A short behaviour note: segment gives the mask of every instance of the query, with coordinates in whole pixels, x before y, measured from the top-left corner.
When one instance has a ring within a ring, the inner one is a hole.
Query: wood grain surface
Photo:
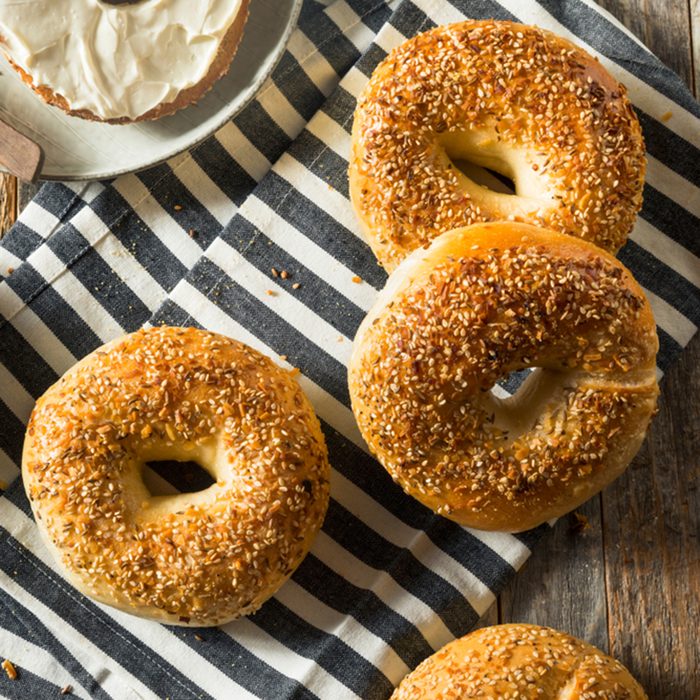
[[[18,206],[17,197],[17,191],[18,183],[17,179],[12,176],[0,172],[0,237],[8,230],[21,210]]]
[[[539,545],[529,562],[483,618],[481,625],[515,621],[549,625],[583,638],[618,657],[640,680],[652,700],[700,700],[700,488],[700,335],[695,338],[664,379],[658,413],[643,447],[624,477],[579,509],[580,517],[563,517]],[[600,4],[617,17],[696,92],[700,84],[700,0],[600,0]],[[0,174],[0,235],[6,230],[36,190]]]

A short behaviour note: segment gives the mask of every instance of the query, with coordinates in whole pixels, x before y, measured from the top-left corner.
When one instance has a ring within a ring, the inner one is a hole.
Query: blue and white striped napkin
[[[679,79],[589,0],[337,0],[322,3],[306,0],[299,25],[283,58],[255,101],[209,141],[159,167],[107,183],[45,185],[0,246],[0,399],[0,477],[7,489],[0,501],[0,651],[21,669],[18,682],[0,678],[0,695],[27,698],[53,697],[66,684],[82,698],[386,698],[404,674],[441,645],[470,629],[530,553],[542,529],[517,536],[469,531],[435,515],[404,495],[365,450],[350,412],[345,370],[354,332],[386,279],[358,231],[347,197],[346,169],[355,99],[376,64],[398,43],[420,31],[465,17],[517,19],[568,36],[594,54],[627,86],[644,128],[649,160],[644,207],[631,240],[619,255],[646,289],[659,325],[661,373],[690,339],[700,322],[700,109]],[[290,581],[255,616],[201,632],[146,622],[87,600],[62,580],[41,543],[17,476],[25,424],[35,399],[75,361],[105,341],[149,323],[192,324],[223,332],[301,370],[300,380],[324,425],[333,467],[331,504],[326,522],[310,554]]]

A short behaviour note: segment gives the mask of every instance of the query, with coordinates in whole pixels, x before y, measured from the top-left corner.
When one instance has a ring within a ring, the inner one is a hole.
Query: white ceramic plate
[[[103,179],[145,168],[165,160],[195,145],[213,133],[239,112],[254,96],[270,74],[283,52],[298,18],[302,0],[251,0],[249,17],[241,44],[227,75],[217,82],[212,90],[197,104],[157,121],[117,126],[93,122],[69,116],[58,109],[47,105],[25,85],[4,58],[0,57],[0,117],[42,146],[46,155],[40,179],[75,180]]]

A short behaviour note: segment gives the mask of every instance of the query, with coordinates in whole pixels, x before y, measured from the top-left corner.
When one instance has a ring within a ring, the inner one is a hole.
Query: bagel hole
[[[513,371],[497,383],[485,396],[485,408],[492,413],[492,424],[509,434],[511,439],[533,429],[544,413],[550,413],[564,402],[565,392],[569,382],[567,374],[548,368],[537,367]]]
[[[504,399],[512,397],[518,393],[526,379],[527,379],[536,368],[525,368],[527,369],[517,370],[512,372],[508,375],[500,380],[491,390],[497,398]]]
[[[206,490],[216,482],[209,472],[196,462],[192,461],[163,460],[147,462],[143,471],[143,481],[151,496],[164,496],[179,493],[194,493]]]
[[[515,182],[507,175],[501,172],[488,168],[482,166],[465,159],[456,159],[452,161],[455,167],[467,177],[477,184],[489,190],[504,194],[513,195],[517,194]]]

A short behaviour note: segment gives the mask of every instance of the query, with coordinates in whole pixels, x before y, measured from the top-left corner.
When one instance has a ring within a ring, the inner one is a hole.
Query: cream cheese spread
[[[180,92],[199,83],[207,74],[225,36],[241,9],[242,0],[142,0],[133,4],[110,5],[100,0],[0,0],[0,35],[4,41],[2,47],[11,60],[31,76],[35,86],[45,85],[66,99],[72,110],[89,110],[102,119],[137,118],[160,104],[173,101]]]

